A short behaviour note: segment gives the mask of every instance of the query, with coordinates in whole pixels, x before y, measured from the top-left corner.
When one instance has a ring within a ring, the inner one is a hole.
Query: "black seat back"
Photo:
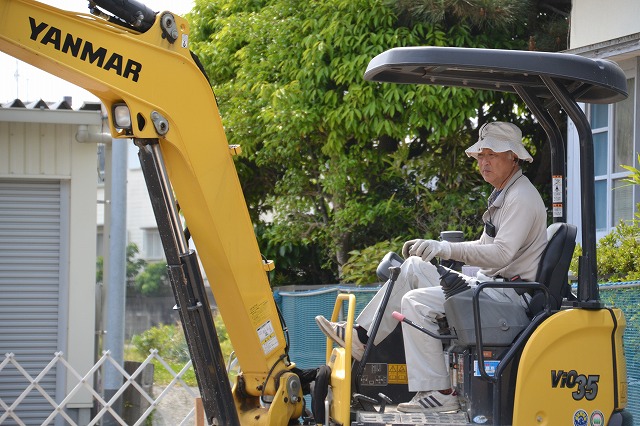
[[[576,242],[577,226],[570,224],[557,222],[548,227],[547,232],[548,243],[541,257],[536,277],[536,281],[545,285],[548,289],[551,296],[551,307],[553,310],[557,309],[561,306],[563,297],[569,294],[568,274],[569,268]],[[534,295],[530,303],[530,315],[534,315],[541,311],[544,307],[544,294],[540,293]]]

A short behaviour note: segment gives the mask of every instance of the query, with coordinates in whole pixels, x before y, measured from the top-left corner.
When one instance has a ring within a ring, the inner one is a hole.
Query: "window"
[[[625,100],[612,105],[588,105],[587,112],[593,135],[595,183],[596,230],[599,236],[604,235],[622,220],[626,221],[633,219],[636,202],[634,198],[634,187],[623,180],[631,174],[621,166],[626,165],[635,166],[636,151],[634,145],[634,107],[635,79],[627,79],[629,97]]]
[[[159,260],[164,259],[164,253],[159,233],[157,228],[152,228],[143,230],[143,252],[145,260]]]

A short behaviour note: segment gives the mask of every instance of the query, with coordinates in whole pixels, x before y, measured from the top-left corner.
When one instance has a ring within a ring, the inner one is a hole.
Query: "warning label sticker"
[[[562,176],[556,175],[552,177],[552,203],[563,203],[563,195],[562,191],[563,185],[563,181]]]
[[[388,384],[407,384],[408,382],[407,369],[406,364],[388,364]]]
[[[251,318],[252,322],[254,326],[259,326],[257,325],[262,324],[268,319],[269,307],[269,302],[265,299],[254,304],[249,310],[249,314]]]
[[[492,377],[495,375],[495,371],[500,361],[498,360],[486,360],[488,361],[484,361],[485,371],[488,376]],[[477,360],[474,360],[474,376],[481,376]]]
[[[278,347],[278,342],[276,334],[273,326],[270,320],[268,320],[256,329],[263,349],[264,353],[267,354],[274,350]]]
[[[563,204],[553,204],[553,217],[562,217],[563,215]]]

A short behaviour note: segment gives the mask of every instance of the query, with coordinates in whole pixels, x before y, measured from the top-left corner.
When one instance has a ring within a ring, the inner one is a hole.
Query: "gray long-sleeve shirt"
[[[451,259],[461,261],[467,264],[480,267],[480,272],[487,276],[500,276],[510,279],[518,274],[523,280],[534,281],[541,255],[547,245],[546,222],[546,209],[538,191],[519,169],[505,186],[483,215],[483,222],[492,222],[496,230],[494,239],[486,234],[486,226],[479,240],[459,243],[451,243]]]

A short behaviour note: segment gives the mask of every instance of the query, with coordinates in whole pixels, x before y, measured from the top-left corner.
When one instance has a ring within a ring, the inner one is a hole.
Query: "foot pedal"
[[[361,410],[367,412],[377,412],[375,406],[380,403],[375,399],[365,395],[357,393],[353,395],[353,408],[359,411]]]

